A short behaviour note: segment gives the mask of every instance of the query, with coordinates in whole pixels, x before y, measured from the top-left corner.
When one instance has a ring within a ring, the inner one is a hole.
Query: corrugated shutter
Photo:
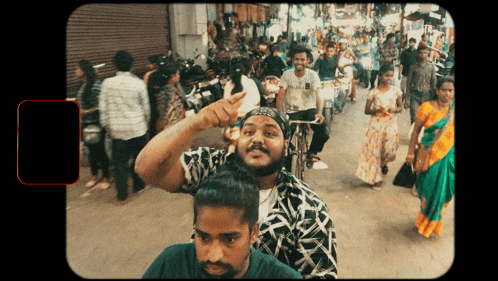
[[[238,15],[238,20],[241,21],[246,21],[248,20],[247,5],[248,4],[233,4],[234,13],[235,11]]]
[[[248,20],[253,22],[254,23],[259,23],[258,20],[258,6],[255,4],[247,4],[248,14]]]
[[[268,11],[268,7],[262,6],[258,6],[258,18],[257,22],[259,23],[267,20],[269,18],[267,17]]]
[[[147,71],[148,57],[154,54],[166,53],[171,47],[168,4],[87,4],[76,9],[69,17],[66,28],[66,87],[67,93],[75,92],[77,85],[77,79],[74,74],[77,62],[82,59],[88,60],[94,65],[105,63],[105,66],[98,69],[98,77],[102,80],[115,74],[116,70],[112,62],[113,57],[117,51],[122,50],[130,52],[134,59],[132,71],[140,77]]]

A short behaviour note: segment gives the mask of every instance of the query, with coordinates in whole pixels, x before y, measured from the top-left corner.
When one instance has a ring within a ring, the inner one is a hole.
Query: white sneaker
[[[328,165],[322,161],[318,161],[320,162],[315,162],[313,165],[313,169],[328,169]]]
[[[98,180],[90,180],[85,186],[86,188],[90,188],[94,186],[96,184]]]
[[[104,189],[104,190],[109,188],[112,185],[110,184],[112,183],[103,181],[101,182],[97,185],[97,188]]]
[[[418,191],[415,185],[414,187],[413,185],[412,190],[412,194],[416,197],[418,198],[419,196]]]

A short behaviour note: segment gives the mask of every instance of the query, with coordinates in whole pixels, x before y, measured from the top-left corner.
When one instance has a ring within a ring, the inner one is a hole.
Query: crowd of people
[[[117,193],[116,202],[123,205],[128,195],[128,176],[132,174],[133,192],[139,192],[147,186],[194,195],[194,228],[192,243],[173,245],[163,251],[144,274],[144,278],[190,278],[213,277],[236,278],[337,278],[337,244],[334,225],[327,206],[316,192],[305,182],[297,179],[285,168],[289,153],[289,142],[295,128],[289,125],[289,120],[319,120],[312,128],[314,132],[308,155],[311,162],[320,161],[319,155],[330,136],[322,112],[324,102],[320,95],[321,83],[324,79],[339,79],[338,72],[352,81],[349,93],[341,91],[336,107],[337,112],[342,111],[346,98],[356,101],[354,74],[365,70],[357,62],[362,56],[371,56],[373,63],[372,75],[365,87],[369,89],[364,113],[371,116],[365,142],[354,174],[377,190],[382,190],[382,180],[389,170],[388,164],[395,159],[399,141],[396,115],[409,108],[413,128],[406,163],[415,166],[420,131],[426,129],[420,142],[431,150],[428,170],[418,175],[413,191],[421,199],[421,210],[415,223],[420,233],[426,237],[434,233],[442,236],[444,210],[454,194],[454,43],[446,61],[452,65],[451,77],[437,79],[429,52],[436,52],[424,43],[424,35],[416,48],[416,38],[410,38],[406,49],[399,50],[394,32],[384,38],[365,33],[358,37],[359,44],[351,48],[350,40],[329,34],[314,44],[324,51],[315,62],[305,35],[300,42],[287,42],[284,35],[275,42],[263,38],[248,48],[264,55],[257,58],[249,57],[233,67],[234,71],[231,81],[225,86],[223,98],[205,107],[194,115],[185,116],[184,93],[180,83],[179,66],[173,60],[161,60],[159,55],[149,57],[151,70],[142,79],[131,73],[134,58],[126,51],[117,51],[113,60],[117,75],[99,82],[89,60],[81,60],[74,71],[81,81],[76,97],[81,109],[82,130],[91,125],[101,128],[98,142],[88,143],[92,179],[85,186],[92,187],[98,184],[103,189],[111,187],[109,165],[113,164]],[[213,127],[226,128],[235,124],[239,127],[237,136],[230,139],[231,148],[219,150],[205,147],[192,148],[192,141],[200,132]],[[281,78],[275,107],[265,106],[260,78],[270,75]],[[105,151],[104,141],[107,136],[112,139],[111,161]],[[401,89],[393,84],[398,60]],[[99,184],[98,171],[102,169],[102,179]],[[217,38],[213,44],[226,45]]]

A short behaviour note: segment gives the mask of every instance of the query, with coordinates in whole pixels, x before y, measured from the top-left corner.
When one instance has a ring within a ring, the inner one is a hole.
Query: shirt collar
[[[135,77],[137,76],[129,71],[117,71],[116,74],[116,76],[124,76]]]

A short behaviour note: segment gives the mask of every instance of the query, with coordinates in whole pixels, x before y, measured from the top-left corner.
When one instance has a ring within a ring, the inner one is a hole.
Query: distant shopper
[[[406,90],[410,97],[410,110],[411,124],[415,121],[417,111],[422,103],[433,98],[435,93],[437,78],[435,70],[432,62],[428,61],[429,49],[426,45],[419,44],[417,49],[418,59],[417,63],[412,66],[411,67],[408,74]]]
[[[106,189],[110,187],[109,160],[105,148],[105,132],[100,125],[99,112],[99,97],[101,86],[101,81],[97,79],[95,71],[91,63],[87,60],[79,60],[75,73],[80,81],[76,96],[76,100],[80,107],[81,123],[82,132],[88,126],[94,125],[101,129],[97,143],[92,143],[85,140],[85,144],[88,148],[89,152],[89,158],[92,176],[91,180],[86,185],[87,189],[93,187],[98,181],[98,173],[100,168],[102,171],[102,181],[98,186],[99,188]]]
[[[375,191],[380,191],[383,178],[388,172],[388,168],[387,164],[395,160],[399,140],[398,133],[397,117],[393,114],[402,112],[402,95],[401,90],[397,87],[389,84],[394,75],[394,66],[389,64],[385,64],[380,67],[379,74],[379,85],[368,93],[365,108],[365,114],[370,115],[369,127],[366,136],[366,141],[359,157],[359,163],[355,173],[356,176],[370,185]]]
[[[404,104],[404,108],[407,109],[409,108],[409,94],[407,91],[407,83],[409,71],[412,66],[418,61],[418,53],[416,47],[415,49],[416,39],[411,37],[409,40],[409,48],[405,49],[401,54],[400,59],[400,67],[398,77],[401,81],[400,87],[403,93]]]
[[[419,214],[415,223],[419,233],[428,239],[433,232],[439,236],[443,236],[443,217],[446,208],[454,196],[455,192],[455,174],[454,129],[454,106],[455,90],[454,79],[445,77],[439,81],[437,89],[437,99],[431,100],[423,103],[417,111],[414,128],[410,141],[407,155],[405,160],[407,164],[413,165],[415,160],[415,146],[422,127],[424,128],[424,135],[421,140],[425,148],[430,148],[430,156],[428,162],[428,170],[417,175],[416,188],[419,197],[421,201]]]
[[[271,45],[270,48],[272,55],[265,58],[261,64],[261,69],[263,69],[263,77],[273,75],[271,76],[276,76],[280,78],[283,73],[283,69],[287,66],[284,62],[281,57],[283,54],[283,49],[278,45]]]
[[[381,66],[385,64],[394,65],[399,56],[399,52],[397,46],[395,43],[396,37],[394,33],[389,33],[386,37],[386,38],[383,44],[379,46],[379,47],[378,51],[380,55],[380,59],[379,60],[381,64]],[[391,78],[391,85],[395,85],[395,80],[394,76],[392,80]]]
[[[244,59],[240,62],[233,64],[234,71],[232,79],[229,83],[226,84],[224,91],[224,99],[228,99],[232,95],[241,92],[246,91],[247,93],[245,97],[242,106],[238,110],[238,117],[241,118],[248,112],[260,106],[260,94],[256,83],[245,75],[251,67],[249,59]]]
[[[374,89],[375,87],[375,81],[377,80],[378,72],[380,68],[380,64],[379,60],[380,56],[378,50],[378,49],[381,45],[383,42],[383,38],[377,36],[377,40],[372,44],[373,46],[371,52],[373,53],[371,53],[373,60],[373,66],[371,74],[370,85],[371,85],[370,90]]]
[[[163,55],[153,55],[148,57],[148,60],[149,62],[147,66],[151,70],[144,74],[143,80],[147,86],[148,82],[150,75],[158,69],[159,58]]]
[[[161,132],[165,128],[174,124],[185,118],[184,93],[179,81],[180,81],[180,70],[177,64],[170,60],[166,60],[160,67],[157,72],[159,74],[165,79],[165,84],[156,92],[154,92],[158,115],[157,123],[155,124],[157,133]]]
[[[143,80],[140,79],[130,72],[133,62],[131,54],[125,51],[118,51],[114,57],[114,64],[118,70],[115,77],[105,79],[102,85],[99,105],[101,124],[112,139],[112,160],[114,165],[117,188],[117,203],[123,204],[128,195],[128,176],[131,170],[133,178],[133,190],[137,192],[143,189],[145,185],[138,175],[134,172],[133,168],[128,167],[128,161],[131,156],[133,160],[131,167],[134,167],[135,158],[146,143],[145,137],[150,119],[150,107],[147,89]]]

